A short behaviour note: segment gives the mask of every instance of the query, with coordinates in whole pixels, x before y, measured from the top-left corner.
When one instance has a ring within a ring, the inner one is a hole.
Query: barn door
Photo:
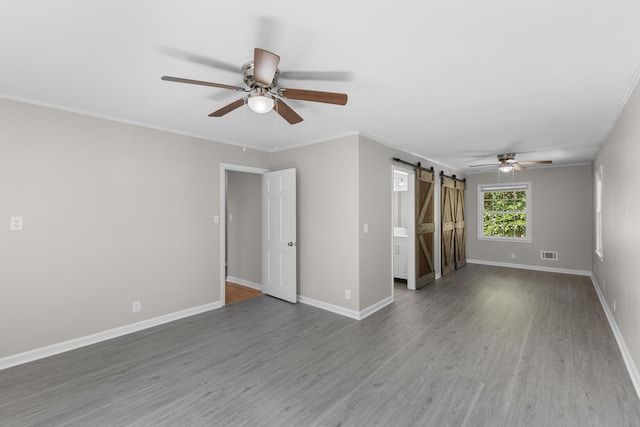
[[[466,264],[465,232],[464,210],[465,208],[464,199],[465,183],[457,180],[455,182],[455,193],[456,197],[454,217],[455,221],[455,269],[459,269]]]
[[[441,198],[442,202],[441,229],[442,238],[441,257],[442,258],[441,265],[442,270],[440,275],[444,276],[454,271],[455,267],[455,213],[456,193],[455,180],[446,176],[442,176],[442,185]]]
[[[434,207],[434,187],[435,183],[433,171],[428,171],[417,168],[416,179],[415,201],[416,211],[416,289],[420,289],[435,280],[434,256],[434,236],[435,230]]]

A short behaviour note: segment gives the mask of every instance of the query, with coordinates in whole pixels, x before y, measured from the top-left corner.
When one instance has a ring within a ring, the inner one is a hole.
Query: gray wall
[[[392,168],[391,168],[393,153],[391,149],[367,138],[361,136],[359,146],[359,217],[360,226],[359,259],[360,299],[359,306],[361,310],[392,296],[393,270],[391,251],[392,231],[392,207],[393,193]],[[364,224],[368,224],[368,233],[364,234]]]
[[[296,167],[298,172],[298,291],[301,296],[359,312],[392,296],[392,156],[429,166],[429,162],[358,135],[268,154],[219,143],[23,103],[0,99],[0,150],[0,217],[6,221],[0,232],[0,358],[220,301],[220,227],[213,220],[214,215],[225,216],[220,210],[220,162],[275,169]],[[231,273],[258,284],[262,280],[253,272],[235,270],[233,258],[239,253],[231,244]],[[25,231],[8,231],[9,217],[24,216]],[[143,311],[133,314],[131,304],[140,299]],[[369,234],[363,235],[363,223],[369,223]],[[351,290],[351,300],[345,300],[344,290]]]
[[[591,271],[592,227],[593,221],[592,192],[593,184],[591,164],[567,167],[557,167],[516,171],[513,179],[510,174],[499,177],[496,172],[468,175],[465,197],[467,236],[467,258],[484,261],[562,269],[577,270],[585,273]],[[532,215],[533,241],[529,243],[491,242],[477,239],[477,184],[497,183],[511,180],[532,182]],[[552,261],[540,259],[540,250],[558,251],[558,261]],[[516,260],[510,258],[511,252],[516,254]]]
[[[638,283],[640,275],[640,192],[637,178],[640,155],[640,93],[637,87],[626,105],[598,156],[594,165],[596,169],[603,165],[603,205],[602,209],[603,221],[603,261],[593,252],[591,254],[595,277],[631,354],[636,367],[640,367],[640,287]]]
[[[439,165],[397,150],[361,135],[348,137],[271,154],[271,170],[293,167],[298,168],[298,251],[299,295],[351,310],[361,311],[392,296],[392,212],[393,194],[392,165],[399,165],[391,159],[398,157],[410,162],[420,162],[427,168],[433,164],[437,171],[445,168]],[[343,292],[347,289],[351,291],[351,300],[345,300]],[[439,273],[439,248],[436,246],[436,261]],[[440,203],[437,191],[436,196],[436,210],[439,210]],[[364,234],[364,223],[370,232]],[[445,169],[446,174],[455,173]]]
[[[262,250],[261,217],[262,213],[261,195],[262,191],[262,175],[235,171],[227,171],[227,237],[228,241],[227,252],[227,275],[259,285],[261,284]]]
[[[0,221],[0,357],[19,353],[220,300],[220,231],[212,216],[219,215],[220,162],[266,167],[268,154],[237,147],[8,100],[0,99]],[[11,216],[24,216],[24,231],[9,231],[8,223]],[[133,315],[131,304],[136,300],[142,301],[142,312]]]
[[[297,167],[297,199],[298,285],[298,293],[302,296],[352,310],[358,310],[358,288],[359,278],[358,239],[359,235],[358,214],[358,136],[350,136],[334,140],[273,153],[271,160],[271,170]],[[347,301],[343,298],[345,289],[351,290],[351,299]]]

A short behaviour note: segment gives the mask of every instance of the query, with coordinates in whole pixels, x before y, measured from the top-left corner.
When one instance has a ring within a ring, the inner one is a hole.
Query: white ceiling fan
[[[210,117],[221,117],[247,103],[250,109],[258,113],[267,113],[273,109],[283,118],[291,124],[295,124],[304,120],[284,102],[282,98],[333,104],[338,105],[346,105],[348,99],[347,94],[277,87],[280,72],[278,68],[280,57],[274,53],[258,48],[254,48],[254,60],[246,63],[240,69],[246,87],[168,76],[163,76],[161,80],[206,86],[248,93],[245,96],[209,114]]]
[[[527,168],[523,165],[553,164],[551,160],[541,160],[519,161],[515,159],[517,153],[505,153],[497,155],[498,163],[474,165],[470,165],[470,167],[487,167],[498,166],[498,170],[505,173],[510,172],[514,170],[523,170]]]

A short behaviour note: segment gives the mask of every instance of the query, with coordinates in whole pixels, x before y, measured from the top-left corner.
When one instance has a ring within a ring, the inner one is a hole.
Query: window
[[[483,184],[478,186],[478,239],[485,240],[495,240],[525,242],[532,242],[532,237],[530,208],[531,210],[531,183],[513,183],[511,184]]]
[[[602,180],[603,176],[602,169],[602,165],[600,165],[596,172],[595,177],[595,200],[596,204],[595,209],[595,251],[602,261],[603,255],[602,232]]]

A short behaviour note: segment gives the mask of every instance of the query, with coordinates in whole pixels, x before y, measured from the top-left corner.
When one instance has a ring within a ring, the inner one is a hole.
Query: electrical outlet
[[[141,301],[135,301],[133,302],[132,303],[132,311],[133,313],[137,313],[141,311]]]
[[[345,290],[345,300],[350,300],[350,290]]]
[[[511,253],[510,257],[512,258],[510,259],[516,259],[516,255],[515,253]]]
[[[369,230],[369,228],[368,223],[364,223],[363,228],[363,230],[364,234],[368,234]]]

